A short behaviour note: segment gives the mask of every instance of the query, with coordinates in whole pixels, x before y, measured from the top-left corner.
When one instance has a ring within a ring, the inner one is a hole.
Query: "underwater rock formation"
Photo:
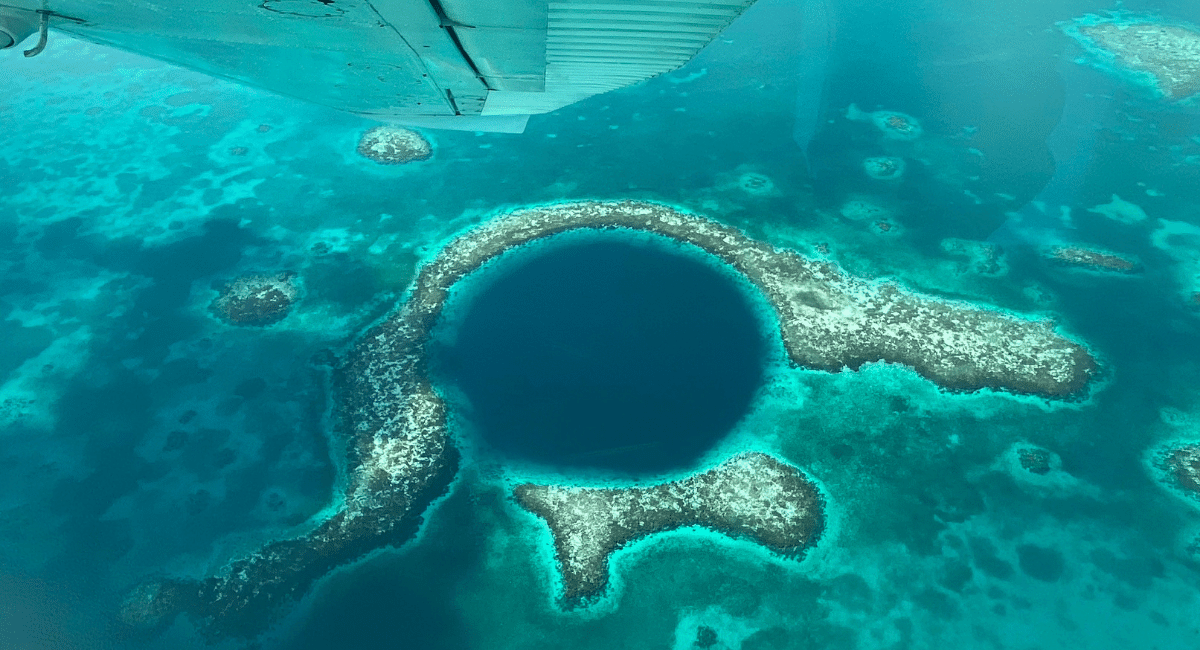
[[[1022,468],[1031,473],[1039,475],[1044,475],[1049,473],[1052,469],[1052,463],[1053,457],[1052,453],[1047,450],[1036,447],[1023,447],[1017,450],[1018,458],[1020,464]]]
[[[737,180],[738,187],[747,193],[756,196],[770,196],[776,194],[776,189],[772,180],[768,177],[762,174],[755,172],[747,172],[739,176]]]
[[[655,233],[704,250],[731,266],[761,291],[778,315],[781,336],[791,360],[803,367],[834,372],[879,360],[907,365],[944,388],[963,392],[984,388],[1055,398],[1078,398],[1098,368],[1084,347],[1055,332],[1052,325],[962,303],[921,296],[891,283],[874,283],[851,277],[829,262],[810,259],[751,239],[732,227],[656,204],[628,201],[569,203],[530,208],[488,221],[454,239],[420,270],[401,307],[362,335],[335,376],[337,431],[347,448],[345,493],[332,517],[310,524],[302,535],[269,543],[249,555],[229,561],[212,576],[201,579],[167,577],[137,587],[127,601],[123,619],[142,628],[160,629],[181,612],[188,612],[208,638],[254,637],[322,576],[379,548],[402,545],[416,534],[427,506],[447,491],[460,462],[447,428],[447,407],[430,382],[426,345],[455,283],[509,249],[564,232],[582,229],[625,229]],[[758,532],[768,545],[791,549],[786,533],[764,528]],[[741,460],[765,471],[770,462]]]
[[[878,180],[892,180],[899,179],[904,173],[906,167],[905,162],[902,158],[885,156],[881,157],[868,157],[862,162],[864,171],[869,177]]]
[[[1093,48],[1102,50],[1118,66],[1127,70],[1148,75],[1159,93],[1168,100],[1182,100],[1200,93],[1200,31],[1186,26],[1159,23],[1147,19],[1132,17],[1101,18],[1094,16],[1087,16],[1066,24],[1065,31]]]
[[[1155,463],[1159,469],[1165,474],[1164,478],[1168,484],[1189,497],[1200,500],[1200,444],[1184,444],[1177,446],[1171,446],[1159,451]]]
[[[609,558],[614,551],[648,535],[690,526],[700,526],[738,538],[750,539],[784,556],[798,557],[815,544],[825,525],[822,497],[813,483],[799,470],[762,453],[747,453],[732,457],[710,470],[682,479],[649,487],[593,488],[523,484],[514,487],[514,497],[521,506],[546,521],[552,534],[563,585],[562,603],[568,608],[578,607],[603,594],[609,579]]]
[[[357,150],[359,154],[380,164],[393,165],[429,159],[432,155],[432,146],[424,136],[414,130],[390,126],[379,126],[365,132],[358,143]]]
[[[211,303],[210,310],[222,320],[232,325],[249,326],[264,326],[276,323],[286,317],[299,294],[295,272],[285,271],[274,274],[249,274],[241,276],[220,288],[218,297]]]
[[[846,117],[853,121],[868,121],[875,125],[888,139],[908,141],[918,139],[923,132],[921,125],[915,118],[909,115],[895,111],[881,110],[873,112],[865,112],[858,108],[855,104],[851,104],[846,111]]]
[[[1042,254],[1046,259],[1057,265],[1096,271],[1132,274],[1141,270],[1141,264],[1135,259],[1109,251],[1078,245],[1057,246],[1046,249]]]

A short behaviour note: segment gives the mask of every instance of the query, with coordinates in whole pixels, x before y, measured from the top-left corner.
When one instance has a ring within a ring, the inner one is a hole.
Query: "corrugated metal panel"
[[[496,90],[543,91],[546,60],[547,3],[543,0],[439,0],[449,20],[463,27],[455,28],[455,32],[469,56],[491,88]]]
[[[156,0],[150,3],[127,0],[50,0],[46,6],[60,14],[84,19],[84,23],[62,20],[52,21],[52,27],[79,37],[146,55],[218,76],[344,110],[377,115],[454,115],[445,91],[452,88],[460,97],[472,94],[482,103],[486,89],[461,63],[461,58],[426,2],[404,0],[339,0],[329,5],[316,0]],[[405,26],[403,35],[382,20],[377,8],[396,4],[404,12],[397,22]],[[18,2],[41,9],[43,0],[3,0],[7,4]]]
[[[755,0],[364,0],[153,0],[47,0],[46,7],[85,22],[55,21],[53,28],[234,80],[346,110],[380,117],[427,116],[508,116],[548,112],[599,93],[627,86],[678,68],[694,56]],[[27,9],[42,8],[44,0],[0,0]]]
[[[548,3],[546,42],[545,93],[489,92],[483,115],[495,115],[548,112],[595,94],[627,86],[676,69],[688,61],[755,0],[642,0],[595,2],[584,0],[561,0]]]

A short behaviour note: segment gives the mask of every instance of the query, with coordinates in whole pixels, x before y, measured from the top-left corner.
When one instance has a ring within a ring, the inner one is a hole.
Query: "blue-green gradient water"
[[[531,119],[521,136],[428,130],[433,159],[404,167],[382,167],[356,155],[357,138],[374,123],[58,35],[39,58],[0,55],[0,627],[0,647],[18,649],[198,648],[204,645],[185,618],[157,637],[129,636],[112,619],[123,594],[150,575],[205,576],[241,553],[296,530],[330,503],[339,487],[340,440],[330,440],[327,351],[341,352],[370,324],[395,307],[418,266],[451,236],[512,207],[565,199],[644,199],[669,203],[739,227],[755,238],[832,260],[854,275],[895,280],[915,290],[1053,319],[1097,354],[1105,376],[1086,402],[1054,404],[1004,394],[948,394],[903,368],[876,364],[832,375],[771,363],[772,340],[747,374],[748,403],[705,445],[686,435],[689,412],[649,432],[658,451],[685,449],[650,464],[653,471],[698,469],[718,454],[741,448],[769,450],[813,475],[828,498],[830,529],[803,562],[773,558],[750,544],[697,533],[660,536],[616,554],[611,598],[588,612],[557,612],[546,532],[536,520],[518,512],[503,486],[532,472],[528,453],[497,454],[478,442],[484,422],[463,417],[464,468],[415,541],[341,570],[324,581],[261,641],[263,649],[694,648],[702,626],[716,631],[715,648],[1187,648],[1200,641],[1200,503],[1169,490],[1152,468],[1152,450],[1171,441],[1200,442],[1200,108],[1164,104],[1127,80],[1074,63],[1084,53],[1055,23],[1117,7],[1083,0],[996,2],[761,0],[694,61],[678,72]],[[217,286],[244,272],[296,270],[304,291],[291,316],[268,328],[229,328],[208,313]],[[1057,242],[1098,246],[1140,259],[1144,270],[1129,277],[1068,270],[1045,262],[1040,248]],[[640,438],[565,450],[536,469],[539,479],[587,482]],[[870,123],[846,118],[851,104],[864,111],[895,110],[920,120],[924,135],[911,142],[889,140]],[[1200,4],[1138,1],[1122,7],[1200,25]],[[860,166],[874,155],[902,157],[907,169],[899,181],[875,181]],[[1056,460],[1049,474],[1030,474],[1016,460],[1021,446],[1044,447]],[[1112,203],[1114,194],[1146,215],[1129,223],[1088,209]],[[555,332],[555,344],[596,356],[568,332]],[[716,286],[681,271],[679,292]],[[486,403],[465,377],[454,399]],[[469,305],[450,326],[472,335]],[[977,254],[990,244],[1004,247],[998,262]],[[647,253],[645,269],[670,261]]]

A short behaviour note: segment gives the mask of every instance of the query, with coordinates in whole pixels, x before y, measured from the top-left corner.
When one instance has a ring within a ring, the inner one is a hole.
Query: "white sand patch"
[[[1163,251],[1177,262],[1174,272],[1181,300],[1186,304],[1197,304],[1197,297],[1200,293],[1200,226],[1188,222],[1159,219],[1158,226],[1150,235],[1150,241],[1153,246]]]
[[[25,426],[43,430],[51,430],[56,422],[55,407],[66,386],[67,380],[83,368],[90,356],[91,329],[82,325],[69,334],[58,338],[38,355],[25,361],[0,388],[0,432],[5,427],[18,421]]]
[[[1149,216],[1140,206],[1120,198],[1117,194],[1113,194],[1109,203],[1098,205],[1088,209],[1088,212],[1094,213],[1124,224],[1135,224],[1146,220]]]
[[[705,647],[711,650],[739,650],[746,639],[768,624],[769,619],[761,611],[752,619],[734,616],[718,606],[711,606],[701,611],[687,611],[683,612],[676,626],[672,650],[691,650],[698,647]],[[711,635],[708,639],[701,639],[701,628],[707,628]],[[711,639],[712,645],[707,644]]]
[[[1151,244],[1180,261],[1195,261],[1200,258],[1200,226],[1188,222],[1159,219],[1157,228],[1151,233],[1150,238]]]

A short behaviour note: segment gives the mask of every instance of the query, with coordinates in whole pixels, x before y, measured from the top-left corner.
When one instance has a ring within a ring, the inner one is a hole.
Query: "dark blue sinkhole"
[[[470,406],[459,413],[492,449],[505,456],[559,466],[603,468],[633,475],[688,467],[725,435],[746,412],[763,377],[767,349],[764,328],[744,290],[728,274],[658,238],[598,232],[578,241],[562,242],[499,259],[494,279],[469,296],[452,318],[457,337],[438,337],[431,350],[438,383],[461,392]]]

